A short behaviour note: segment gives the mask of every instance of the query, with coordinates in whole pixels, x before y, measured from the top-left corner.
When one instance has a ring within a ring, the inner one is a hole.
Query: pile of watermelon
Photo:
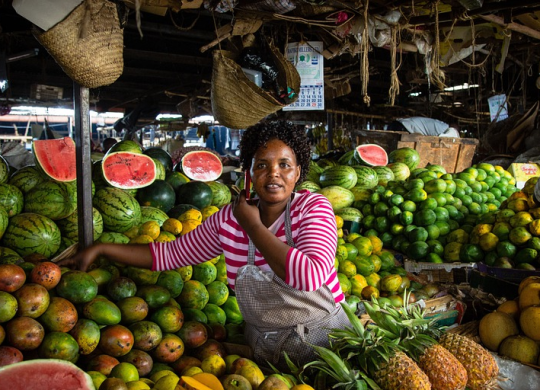
[[[139,236],[138,231],[145,222],[154,221],[161,227],[168,217],[177,218],[187,210],[194,209],[207,216],[232,201],[230,188],[217,180],[222,172],[221,162],[216,155],[203,151],[194,151],[186,154],[183,160],[173,168],[171,156],[160,148],[149,148],[143,151],[139,145],[132,141],[121,141],[114,145],[100,160],[93,163],[92,178],[93,214],[93,239],[102,242],[131,242]],[[35,141],[32,145],[36,164],[12,172],[4,159],[0,159],[0,259],[0,263],[17,262],[28,256],[39,256],[50,260],[78,241],[78,225],[75,144],[71,138]],[[160,239],[169,241],[175,239],[180,233],[169,235],[165,234]]]

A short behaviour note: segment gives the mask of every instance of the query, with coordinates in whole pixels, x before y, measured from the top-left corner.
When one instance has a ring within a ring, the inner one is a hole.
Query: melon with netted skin
[[[75,142],[69,137],[59,138],[61,139],[37,140],[33,141],[32,145],[32,149],[37,166],[49,177],[54,180],[61,182],[71,182],[76,180],[76,163]]]
[[[14,390],[25,390],[37,388],[41,390],[73,389],[84,390],[96,390],[91,377],[85,372],[74,364],[64,360],[54,359],[34,359],[0,367],[0,382],[3,388]]]

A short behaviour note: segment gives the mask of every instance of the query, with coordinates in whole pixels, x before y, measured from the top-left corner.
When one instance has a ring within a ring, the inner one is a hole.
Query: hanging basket
[[[296,101],[300,91],[300,76],[294,65],[285,58],[274,45],[270,43],[270,50],[278,72],[278,84],[286,89],[289,97],[287,103],[283,103],[271,94],[258,86],[247,77],[241,67],[235,61],[231,52],[223,50],[216,50],[213,54],[213,70],[211,90],[211,99],[213,115],[220,124],[233,129],[244,129],[257,123],[267,116]]]
[[[107,0],[85,0],[70,13],[65,19],[46,31],[33,31],[36,38],[47,50],[68,76],[83,87],[94,88],[112,84],[123,72],[123,29],[121,25],[116,4]]]

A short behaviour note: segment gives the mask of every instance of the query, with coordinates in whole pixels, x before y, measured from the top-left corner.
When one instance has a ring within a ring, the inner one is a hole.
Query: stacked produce
[[[490,350],[525,364],[540,365],[540,348],[537,343],[540,339],[540,276],[531,276],[522,280],[519,286],[519,296],[514,300],[509,300],[500,305],[495,311],[484,316],[479,323],[479,337],[483,344]]]

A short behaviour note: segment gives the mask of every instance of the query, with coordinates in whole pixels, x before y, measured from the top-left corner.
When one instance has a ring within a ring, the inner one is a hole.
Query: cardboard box
[[[443,263],[417,262],[409,259],[405,259],[404,264],[404,269],[408,272],[410,272],[425,276],[428,282],[450,283],[454,284],[467,283],[469,282],[469,273],[477,266],[476,263]]]
[[[508,170],[516,180],[516,187],[522,190],[527,180],[531,178],[540,176],[540,167],[538,164],[530,163],[512,163]]]

